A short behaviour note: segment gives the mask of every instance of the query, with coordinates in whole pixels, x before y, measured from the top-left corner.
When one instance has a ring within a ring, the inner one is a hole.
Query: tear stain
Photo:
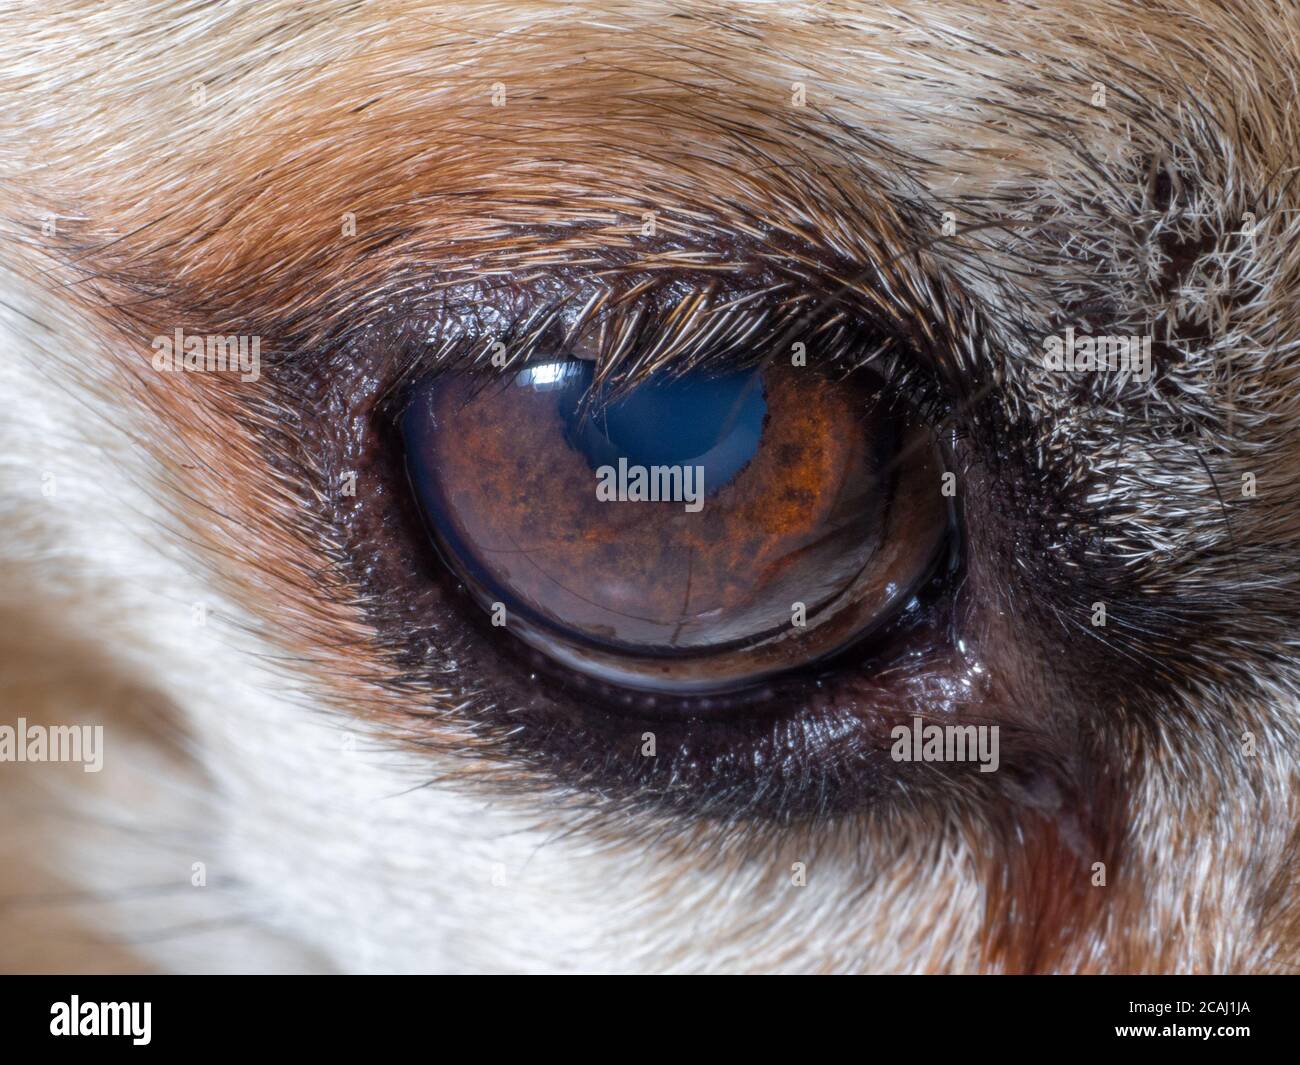
[[[1107,969],[1136,969],[1123,944],[1106,939],[1117,925],[1116,913],[1139,914],[1144,885],[1135,870],[1124,865],[1128,802],[1123,786],[1112,778],[1094,777],[1085,784],[1066,786],[1059,777],[1044,771],[1020,785],[1021,798],[991,830],[992,845],[980,876],[986,887],[986,911],[983,925],[982,968],[1016,974],[1095,971],[1103,958]],[[1099,862],[1104,869],[1104,887],[1096,883]]]

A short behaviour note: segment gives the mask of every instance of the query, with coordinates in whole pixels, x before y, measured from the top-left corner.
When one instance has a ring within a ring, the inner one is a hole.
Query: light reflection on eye
[[[568,378],[581,374],[582,364],[575,361],[553,362],[525,368],[517,373],[516,382],[520,387],[532,387],[536,392],[566,387]]]
[[[563,358],[530,366],[488,386],[475,374],[440,373],[416,387],[400,423],[411,486],[444,561],[487,609],[503,603],[510,632],[562,666],[625,688],[689,693],[736,688],[825,659],[861,639],[894,615],[931,571],[947,533],[949,513],[939,491],[939,459],[926,427],[885,397],[881,380],[863,369],[839,381],[782,364],[724,372],[654,373],[629,390],[614,392],[595,383],[592,362]]]

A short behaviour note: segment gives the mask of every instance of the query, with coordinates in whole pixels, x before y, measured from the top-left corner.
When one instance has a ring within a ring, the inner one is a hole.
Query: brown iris
[[[808,368],[777,364],[723,373],[659,374],[617,391],[594,382],[591,362],[557,358],[486,382],[481,374],[440,374],[418,387],[402,420],[410,481],[444,559],[499,624],[561,664],[618,686],[689,693],[735,688],[827,658],[850,645],[891,617],[929,573],[949,524],[936,450],[925,430],[883,394],[878,378],[864,370],[835,381]]]

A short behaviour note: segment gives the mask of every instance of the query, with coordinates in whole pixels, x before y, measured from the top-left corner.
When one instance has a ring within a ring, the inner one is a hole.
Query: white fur
[[[169,522],[157,471],[137,441],[156,430],[115,374],[93,324],[77,316],[58,290],[11,270],[0,276],[0,649],[0,720],[99,721],[106,725],[105,769],[95,778],[68,767],[2,766],[0,940],[11,968],[164,968],[185,971],[613,971],[973,969],[983,900],[968,836],[952,824],[882,835],[866,850],[853,826],[779,839],[759,858],[712,843],[695,851],[670,842],[648,843],[631,823],[569,834],[570,820],[540,800],[499,800],[428,785],[429,762],[381,743],[352,718],[307,696],[327,682],[284,657],[238,604],[217,598]],[[1227,968],[1251,956],[1255,914],[1232,912],[1231,900],[1249,871],[1232,849],[1244,832],[1256,831],[1255,861],[1278,865],[1296,814],[1276,783],[1287,776],[1287,754],[1274,744],[1272,786],[1257,797],[1238,787],[1209,837],[1189,848],[1170,825],[1148,836],[1149,862],[1167,847],[1180,855],[1165,873],[1156,925],[1178,927],[1216,910],[1214,932],[1175,948],[1180,964]],[[1153,773],[1134,813],[1161,817],[1178,790]],[[242,104],[255,103],[282,68],[267,64],[251,75]],[[70,125],[96,126],[85,101],[66,105]],[[205,16],[189,9],[176,23],[200,32]],[[206,863],[207,887],[191,887],[193,863]],[[807,888],[791,883],[796,861],[807,864]],[[1213,778],[1213,766],[1181,767],[1191,778]],[[57,495],[41,494],[45,471],[57,477]],[[194,604],[207,604],[207,624],[193,624]],[[1277,814],[1253,826],[1252,811]]]

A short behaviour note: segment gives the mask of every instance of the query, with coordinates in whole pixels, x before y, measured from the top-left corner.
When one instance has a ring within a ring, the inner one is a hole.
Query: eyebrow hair
[[[737,343],[769,318],[765,340],[807,341],[830,332],[834,348],[844,339],[836,320],[866,315],[881,330],[899,331],[904,316],[930,328],[945,317],[933,306],[910,306],[900,297],[936,292],[935,282],[913,285],[895,267],[912,265],[906,248],[884,257],[894,237],[884,229],[869,233],[883,257],[866,265],[845,260],[808,239],[752,239],[746,219],[697,216],[698,238],[688,242],[675,233],[630,238],[623,228],[594,225],[565,229],[521,224],[499,228],[486,254],[474,243],[426,250],[436,213],[377,233],[340,253],[327,241],[303,252],[290,231],[281,259],[246,276],[227,256],[213,254],[230,222],[224,215],[208,229],[193,229],[189,252],[172,244],[137,243],[148,231],[85,247],[70,241],[62,251],[66,264],[82,273],[77,284],[95,293],[122,333],[142,339],[179,326],[200,334],[261,334],[268,363],[273,365],[372,333],[410,332],[413,321],[427,327],[433,312],[449,323],[475,323],[484,341],[507,340],[513,360],[525,356],[547,327],[565,319],[571,336],[580,309],[613,331],[600,360],[602,377],[632,352],[645,360],[638,373],[668,363],[693,344],[700,359],[723,347],[721,337],[700,348],[700,337],[730,318],[730,339]],[[162,263],[174,261],[185,253],[185,267],[168,274]],[[653,302],[658,313],[628,313]],[[778,315],[769,304],[779,294]]]
[[[124,156],[118,174],[94,173],[84,185],[86,210],[57,213],[82,218],[46,241],[79,289],[94,292],[125,332],[148,335],[176,323],[215,333],[273,329],[306,346],[322,337],[330,308],[365,309],[371,294],[387,295],[442,268],[485,276],[643,259],[647,268],[732,270],[742,244],[755,253],[867,262],[889,258],[888,231],[899,228],[900,204],[869,188],[857,151],[902,165],[902,150],[862,128],[850,132],[815,109],[792,111],[774,85],[739,71],[727,57],[679,41],[639,46],[637,67],[592,61],[579,73],[561,62],[571,46],[537,25],[514,40],[542,50],[537,76],[554,92],[572,94],[587,84],[606,86],[612,93],[601,108],[583,94],[559,107],[518,98],[513,111],[408,76],[389,79],[376,99],[358,108],[355,63],[313,96],[287,86],[282,110],[260,115],[252,131],[236,131],[222,110],[212,112],[212,128],[181,157]],[[659,238],[642,236],[643,216],[657,216]],[[725,98],[708,87],[715,74],[731,85]],[[295,150],[287,157],[273,137],[294,137]],[[628,188],[624,175],[639,166],[639,182]],[[814,258],[802,263],[805,276],[819,268]],[[402,45],[418,52],[430,43],[413,40]]]

